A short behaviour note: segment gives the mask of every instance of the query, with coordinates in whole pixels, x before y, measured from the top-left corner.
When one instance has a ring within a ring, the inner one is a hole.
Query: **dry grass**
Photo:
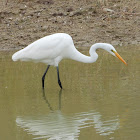
[[[139,22],[140,16],[138,15],[140,12],[140,0],[8,0],[7,5],[5,5],[7,0],[0,0],[0,20],[1,40],[1,49],[9,48],[14,49],[17,47],[24,47],[37,39],[50,34],[58,32],[65,32],[69,34],[74,38],[74,42],[77,42],[76,46],[81,46],[86,47],[91,45],[90,42],[106,42],[110,43],[114,45],[121,44],[125,44],[125,45],[133,43],[134,44],[140,43],[140,38],[139,33],[140,31],[139,26]]]
[[[104,7],[111,8],[109,7],[114,8],[112,7],[120,9],[120,11],[126,11],[131,13],[135,12],[135,11],[140,9],[140,1],[138,0],[82,0],[87,2],[90,3],[97,3],[95,4],[99,7]]]
[[[104,5],[104,6],[108,5],[108,0],[95,0],[98,5]]]
[[[95,5],[99,8],[105,7],[110,8],[111,6],[111,9],[114,5],[114,8],[118,8],[120,11],[131,12],[129,13],[134,13],[135,11],[140,9],[140,1],[138,0],[75,0],[75,2],[79,2],[77,1],[81,2],[81,1],[86,4],[91,4],[92,2],[94,6]],[[15,2],[19,3],[26,2],[34,2],[38,0],[3,0],[3,1],[6,5],[12,1]],[[60,0],[42,0],[43,1],[56,1],[56,2]],[[65,1],[67,0],[62,0]],[[42,1],[40,0],[40,2]]]
[[[135,13],[139,12],[140,5],[140,1],[136,0],[121,0],[120,3],[120,11],[131,13]]]

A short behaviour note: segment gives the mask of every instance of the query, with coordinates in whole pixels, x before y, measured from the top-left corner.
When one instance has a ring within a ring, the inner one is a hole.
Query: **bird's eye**
[[[115,52],[113,50],[110,51]]]

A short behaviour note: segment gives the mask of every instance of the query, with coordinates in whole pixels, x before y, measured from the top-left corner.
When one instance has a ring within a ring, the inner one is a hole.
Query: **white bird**
[[[62,89],[62,86],[59,75],[59,70],[58,65],[61,60],[65,58],[71,59],[74,60],[85,63],[92,63],[96,61],[98,57],[98,54],[96,53],[96,49],[100,48],[105,50],[107,51],[114,56],[117,56],[123,63],[127,65],[127,64],[117,52],[114,47],[110,44],[104,43],[97,43],[91,46],[90,50],[89,51],[90,56],[87,56],[79,52],[75,47],[71,36],[65,33],[58,33],[47,36],[46,36],[32,43],[23,49],[13,54],[12,59],[14,61],[20,60],[21,61],[26,61],[41,62],[47,64],[48,64],[47,68],[42,78],[42,86],[44,90],[44,84],[45,76],[48,70],[51,65],[55,66],[57,69],[58,83],[61,89]]]

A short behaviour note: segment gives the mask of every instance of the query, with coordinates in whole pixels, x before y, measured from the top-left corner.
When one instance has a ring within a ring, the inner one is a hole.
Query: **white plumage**
[[[48,64],[47,70],[45,72],[42,78],[42,85],[44,89],[44,84],[45,76],[48,70],[50,65],[56,66],[57,67],[58,81],[60,87],[62,88],[61,82],[60,82],[58,65],[60,61],[64,58],[72,59],[80,62],[87,63],[92,63],[96,61],[98,57],[98,54],[96,53],[96,49],[100,48],[105,50],[107,51],[114,56],[116,56],[122,61],[126,64],[126,63],[120,56],[116,51],[114,47],[110,44],[104,43],[97,43],[91,46],[90,50],[89,51],[90,56],[87,56],[79,52],[75,47],[72,39],[70,35],[63,33],[55,33],[57,34],[50,35],[42,38],[34,42],[23,49],[15,53],[12,57],[13,61],[21,60],[22,61],[26,61],[41,62],[47,64]]]
[[[22,61],[27,61],[42,62],[51,65],[58,66],[58,64],[62,58],[67,57],[69,53],[67,53],[71,48],[69,47],[74,47],[72,39],[69,35],[61,33],[57,33],[57,34],[47,36],[40,39],[27,46],[27,47],[15,53],[12,57],[13,61],[21,60]]]

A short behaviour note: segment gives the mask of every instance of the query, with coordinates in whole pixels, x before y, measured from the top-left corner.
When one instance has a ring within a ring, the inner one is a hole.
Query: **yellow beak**
[[[117,52],[113,51],[118,58],[126,65],[128,65],[125,61]]]

